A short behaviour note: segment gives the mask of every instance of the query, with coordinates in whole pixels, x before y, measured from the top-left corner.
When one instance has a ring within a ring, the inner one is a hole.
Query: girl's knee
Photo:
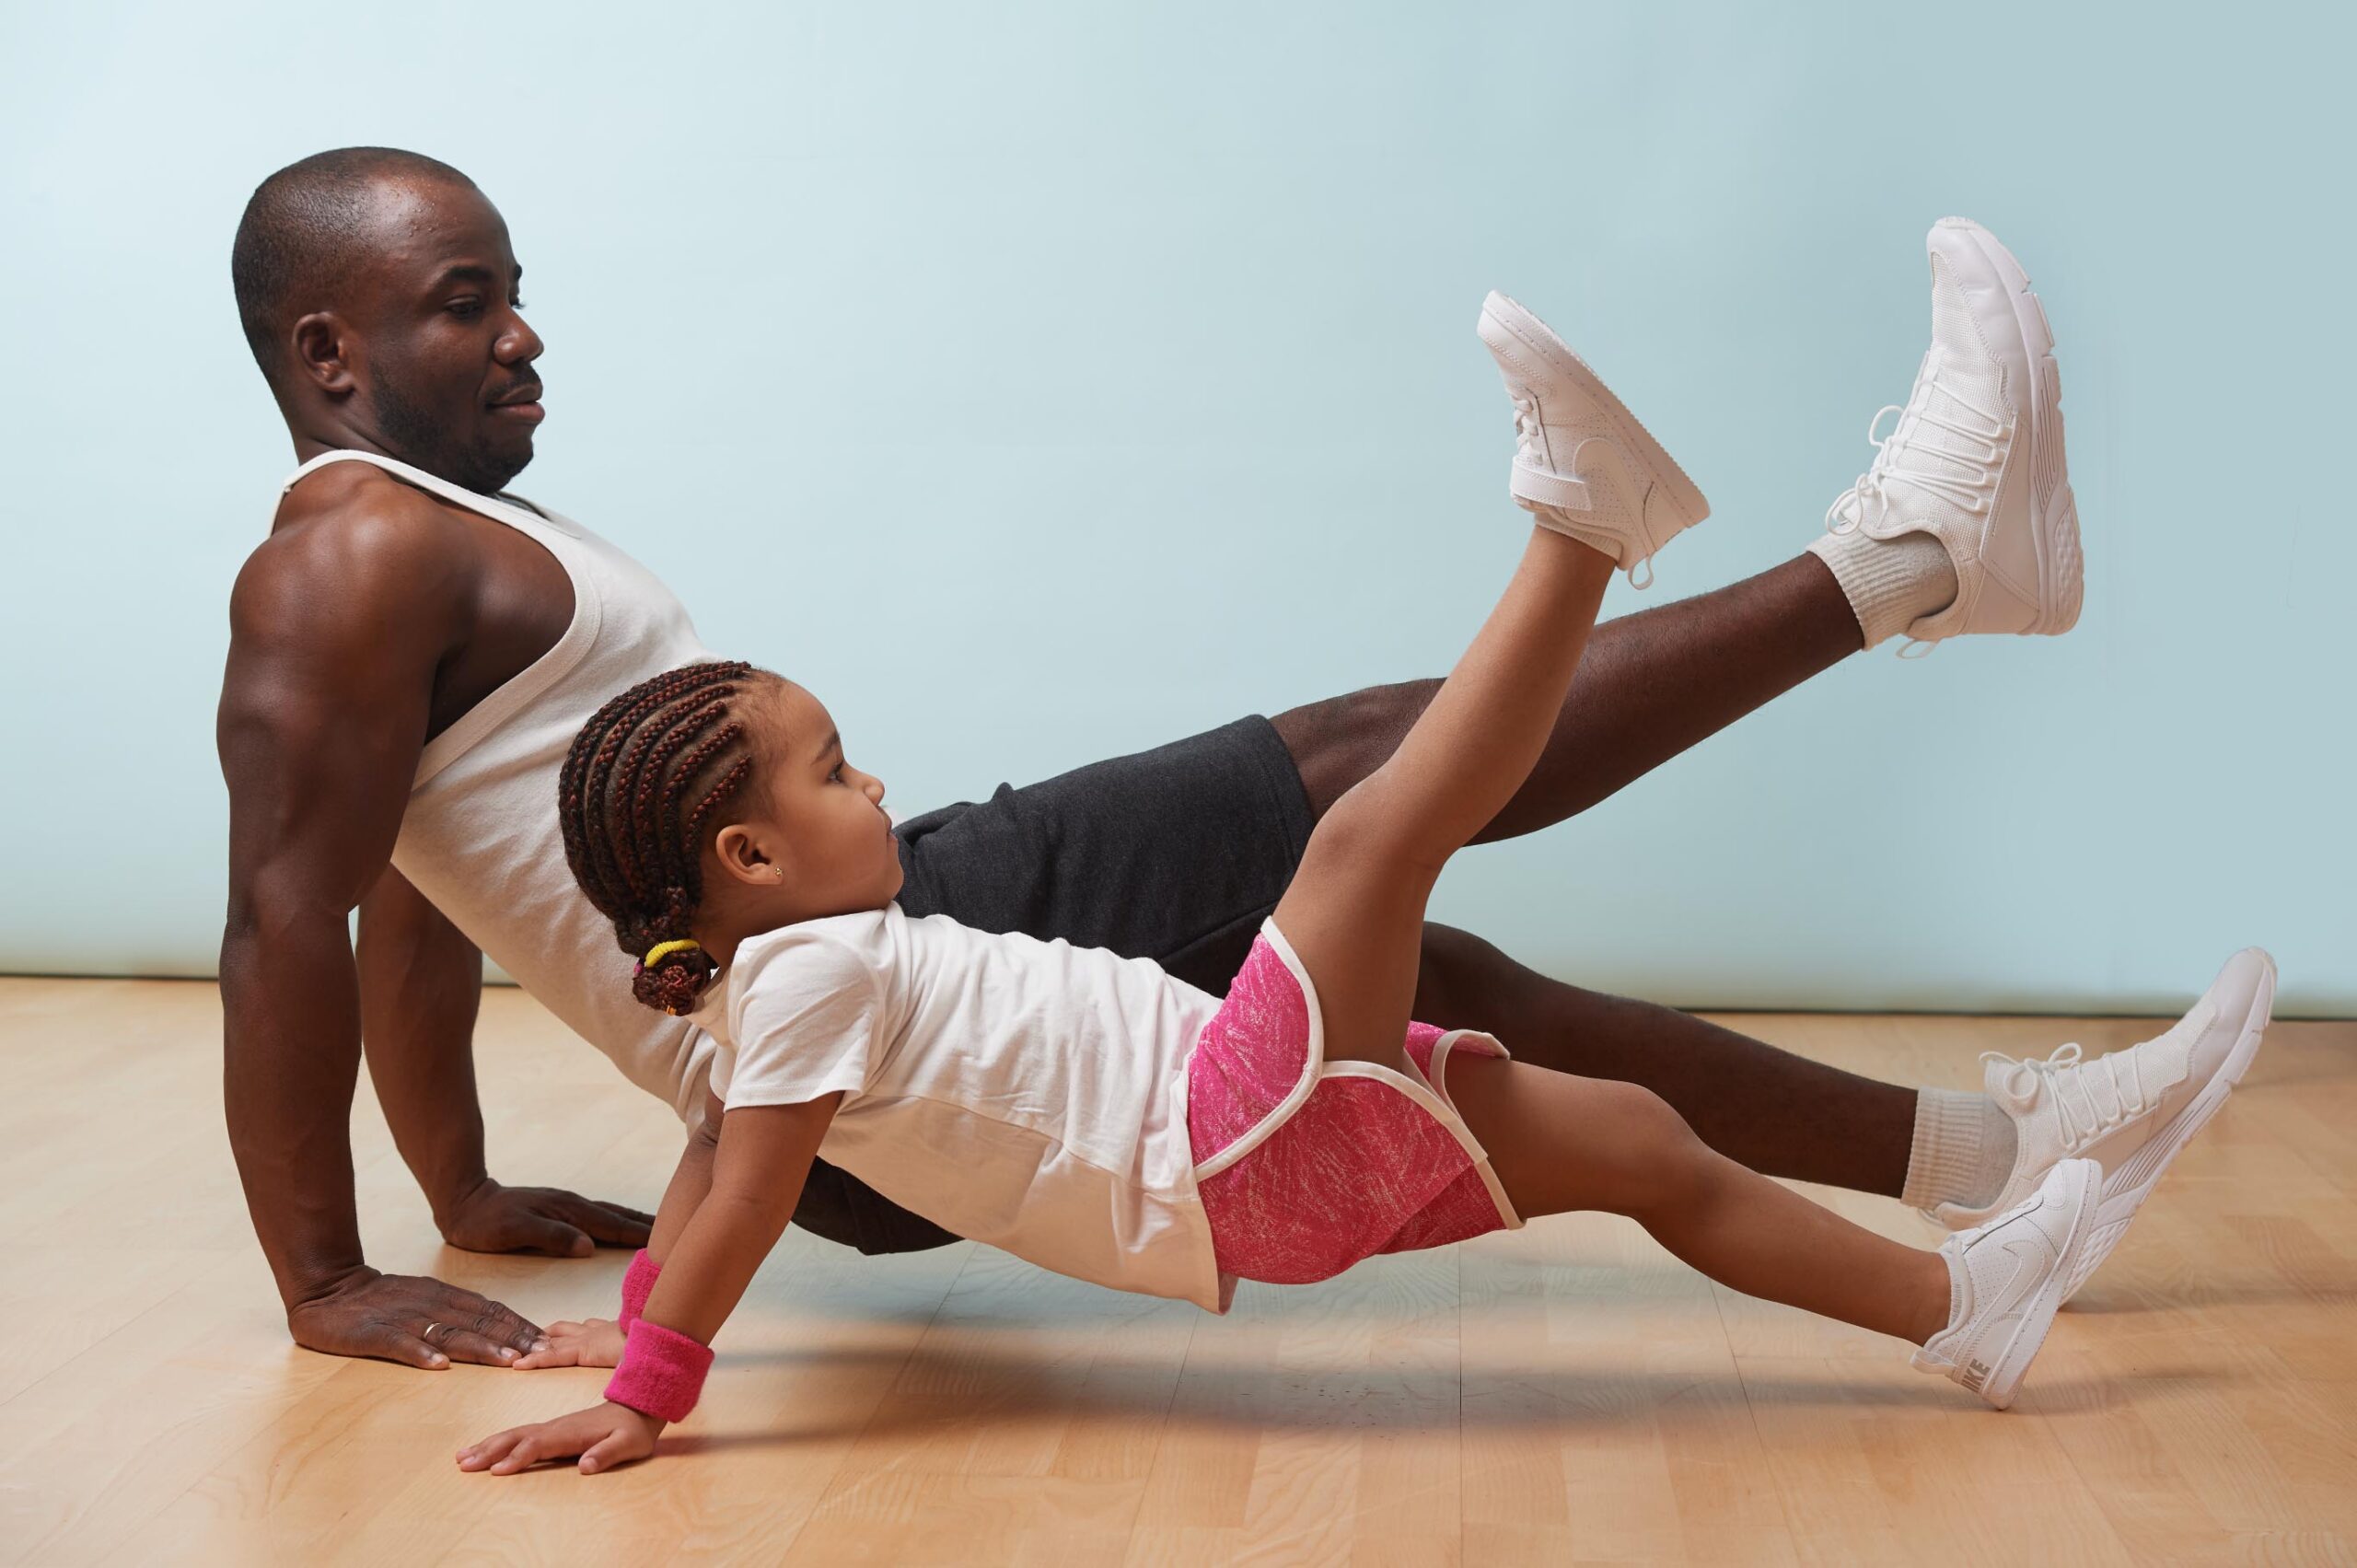
[[[1651,1212],[1690,1205],[1715,1178],[1715,1157],[1675,1109],[1651,1090],[1633,1085],[1616,1083],[1606,1086],[1604,1114],[1609,1117],[1620,1179],[1614,1185],[1623,1201],[1612,1206],[1619,1212],[1641,1220]]]

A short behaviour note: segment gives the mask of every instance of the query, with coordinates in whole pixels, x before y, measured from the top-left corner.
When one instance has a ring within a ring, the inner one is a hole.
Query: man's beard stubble
[[[396,448],[396,455],[465,489],[486,494],[498,494],[531,460],[528,447],[520,460],[456,440],[442,423],[400,390],[399,377],[383,377],[372,389],[372,405],[380,436]]]

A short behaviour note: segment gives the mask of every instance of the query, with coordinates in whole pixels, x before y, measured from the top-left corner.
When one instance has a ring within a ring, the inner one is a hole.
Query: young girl
[[[1376,1253],[1442,1246],[1555,1213],[1596,1208],[1634,1217],[1677,1256],[1730,1287],[1882,1331],[1919,1346],[1913,1360],[2007,1406],[2088,1245],[2099,1171],[2092,1160],[2061,1161],[2030,1201],[1930,1253],[1882,1239],[1711,1151],[1650,1091],[1516,1063],[1495,1039],[1411,1021],[1426,901],[1444,865],[1517,790],[1543,749],[1615,565],[1632,569],[1708,511],[1700,491],[1585,365],[1528,311],[1492,295],[1480,323],[1519,410],[1515,493],[1538,521],[1504,596],[1395,756],[1329,809],[1225,1001],[1112,953],[906,917],[893,901],[902,872],[879,781],[852,767],[830,714],[809,691],[739,663],[689,666],[613,700],[578,735],[559,781],[565,844],[577,880],[638,962],[633,993],[645,1005],[696,1017],[718,1042],[704,1126],[689,1143],[611,1325],[562,1326],[550,1351],[520,1364],[620,1363],[602,1405],[472,1445],[459,1465],[503,1474],[576,1454],[585,1473],[652,1455],[660,1428],[693,1410],[721,1326],[788,1222],[816,1154],[944,1227],[1079,1278],[1226,1310],[1237,1278],[1287,1283],[1324,1280]]]

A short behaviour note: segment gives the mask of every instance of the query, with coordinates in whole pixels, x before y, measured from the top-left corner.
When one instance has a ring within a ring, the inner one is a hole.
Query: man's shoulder
[[[283,497],[271,534],[254,552],[256,558],[275,554],[299,559],[314,553],[352,552],[365,557],[380,552],[412,553],[448,544],[453,538],[463,537],[463,510],[372,465],[350,461],[332,464],[308,475]]]
[[[368,465],[342,462],[308,477],[285,497],[271,534],[248,555],[232,591],[232,619],[242,627],[327,615],[360,623],[388,613],[412,615],[461,608],[471,592],[474,552],[459,514],[437,499]]]

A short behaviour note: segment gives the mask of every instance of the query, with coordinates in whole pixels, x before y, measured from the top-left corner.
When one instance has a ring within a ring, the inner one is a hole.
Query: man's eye
[[[453,313],[462,318],[469,319],[480,314],[482,308],[481,301],[470,299],[453,302],[449,308]]]

